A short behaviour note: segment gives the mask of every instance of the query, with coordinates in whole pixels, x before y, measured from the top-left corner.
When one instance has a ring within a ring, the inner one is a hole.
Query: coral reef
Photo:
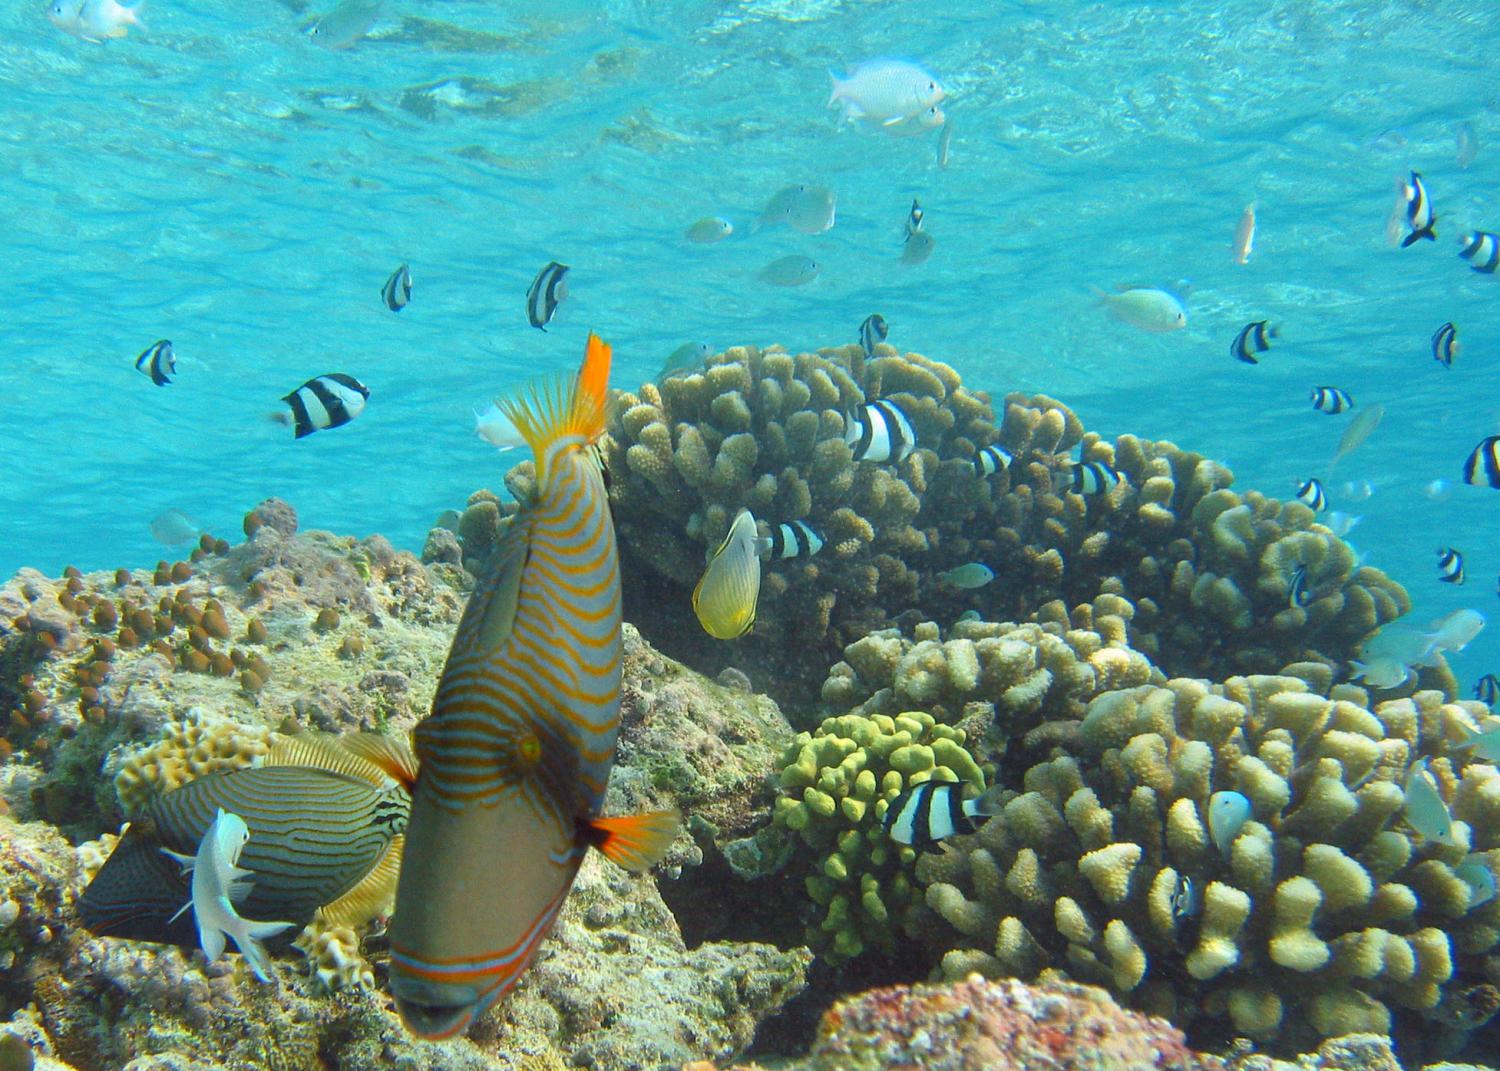
[[[968,392],[950,367],[881,343],[872,359],[853,346],[792,355],[777,348],[734,347],[709,359],[705,369],[620,395],[610,420],[611,494],[621,542],[627,613],[657,645],[703,669],[723,656],[711,641],[681,627],[686,598],[702,569],[705,550],[716,545],[742,505],[768,523],[805,520],[826,538],[820,554],[766,563],[757,629],[736,644],[736,659],[771,694],[805,706],[840,649],[910,613],[946,623],[968,608],[993,621],[1026,621],[1053,601],[1074,608],[1110,594],[1128,603],[1129,644],[1175,675],[1274,672],[1294,661],[1344,662],[1371,631],[1410,609],[1405,592],[1377,570],[1358,567],[1351,551],[1302,504],[1233,493],[1228,469],[1171,445],[1122,436],[1111,445],[1085,430],[1068,408],[1045,396],[1008,395],[998,428],[987,398]],[[856,461],[843,436],[849,413],[878,398],[896,404],[914,427],[919,447],[897,462]],[[1106,494],[1084,496],[1069,491],[1074,446],[1083,460],[1108,464],[1127,477]],[[997,582],[968,592],[947,587],[938,574],[973,560],[993,568]],[[983,477],[972,463],[978,451],[997,442],[1013,456],[1008,469]],[[1289,607],[1287,587],[1297,565],[1306,566],[1310,603]],[[1425,684],[1451,688],[1452,680],[1430,675]]]
[[[964,732],[935,722],[931,715],[917,710],[895,716],[849,714],[828,719],[812,733],[801,733],[786,747],[780,779],[783,794],[776,800],[773,829],[760,840],[775,839],[777,829],[791,832],[801,844],[796,856],[807,871],[804,885],[820,916],[807,927],[807,940],[833,963],[859,956],[869,945],[891,952],[899,937],[899,919],[921,894],[912,881],[913,849],[890,842],[879,822],[888,803],[906,789],[932,779],[968,783],[982,790],[984,775],[964,745]]]
[[[1369,707],[1363,691],[1346,685],[1331,689],[1327,667],[1309,664],[1301,677],[1234,677],[1219,685],[1184,679],[1105,693],[1089,703],[1074,750],[1030,767],[1021,792],[959,849],[922,858],[915,870],[926,904],[905,919],[909,932],[931,940],[933,915],[945,920],[956,940],[942,962],[944,974],[1037,975],[1061,966],[1076,980],[1105,985],[1140,1007],[1210,1037],[1218,1024],[1282,1050],[1350,1032],[1389,1032],[1395,1015],[1441,1017],[1445,995],[1494,981],[1486,966],[1500,937],[1500,901],[1482,899],[1453,869],[1470,857],[1495,870],[1500,846],[1500,772],[1453,749],[1474,722],[1470,704],[1447,703],[1435,690]],[[1404,782],[1417,759],[1427,759],[1456,821],[1445,843],[1403,827]],[[1253,814],[1228,843],[1216,843],[1207,810],[1210,795],[1223,790],[1247,796]],[[1446,1027],[1465,1031],[1481,1024],[1461,1020]]]

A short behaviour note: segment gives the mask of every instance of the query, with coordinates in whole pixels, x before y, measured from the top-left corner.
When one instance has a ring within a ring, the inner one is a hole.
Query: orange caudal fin
[[[681,815],[676,809],[625,816],[592,819],[587,826],[591,842],[609,859],[628,870],[642,871],[659,861],[666,853],[681,826]]]

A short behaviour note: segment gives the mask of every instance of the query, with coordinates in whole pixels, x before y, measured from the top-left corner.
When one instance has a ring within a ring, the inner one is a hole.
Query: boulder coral
[[[1046,396],[1008,395],[998,418],[986,396],[969,392],[949,366],[881,344],[871,359],[854,345],[793,355],[778,348],[735,347],[709,359],[703,370],[621,394],[611,413],[607,448],[629,614],[655,643],[700,665],[715,658],[713,643],[684,628],[689,592],[738,509],[746,506],[764,523],[806,521],[826,540],[818,555],[765,563],[758,626],[738,644],[737,658],[783,700],[809,701],[839,651],[862,636],[896,625],[904,614],[948,623],[970,608],[992,621],[1027,621],[1053,601],[1072,609],[1109,594],[1128,603],[1129,643],[1171,674],[1264,673],[1299,660],[1341,664],[1373,630],[1410,609],[1405,591],[1377,570],[1358,566],[1351,550],[1303,504],[1232,491],[1228,468],[1170,444],[1125,435],[1110,443],[1089,432],[1066,406]],[[844,438],[849,415],[874,399],[889,399],[916,430],[917,448],[898,462],[856,461]],[[1070,490],[1074,448],[1081,459],[1110,464],[1126,478],[1107,494],[1083,496]],[[996,581],[976,590],[955,590],[939,574],[971,561],[993,569]],[[982,476],[973,463],[979,450],[998,444],[1012,456],[1008,468]],[[1305,565],[1312,601],[1294,608],[1286,597],[1291,573]]]
[[[947,921],[949,938],[941,970],[948,978],[980,973],[1032,977],[1060,969],[1076,980],[1105,986],[1132,1003],[1206,1036],[1224,1028],[1279,1050],[1358,1031],[1389,1033],[1396,1017],[1437,1017],[1448,993],[1488,982],[1485,964],[1500,941],[1500,903],[1454,871],[1468,859],[1494,873],[1500,865],[1500,772],[1454,748],[1475,725],[1476,704],[1449,703],[1435,690],[1373,706],[1357,687],[1331,685],[1327,668],[1309,663],[1295,676],[1232,677],[1220,685],[1182,678],[1101,694],[1090,702],[1075,743],[1031,767],[999,815],[944,854],[924,856],[915,869],[925,906],[908,917],[908,931],[932,941],[932,915]],[[1404,822],[1404,784],[1415,762],[1426,759],[1454,819],[1451,836],[1425,838]],[[1250,803],[1250,818],[1227,843],[1216,843],[1207,812],[1209,797],[1219,791],[1241,792]]]

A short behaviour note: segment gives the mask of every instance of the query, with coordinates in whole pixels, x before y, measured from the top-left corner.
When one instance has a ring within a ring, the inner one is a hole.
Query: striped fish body
[[[1340,388],[1329,386],[1312,387],[1310,398],[1314,409],[1331,415],[1341,413],[1353,406],[1353,399],[1347,391]]]
[[[191,912],[169,922],[189,896],[189,880],[161,848],[193,856],[220,808],[242,816],[251,834],[237,865],[252,873],[250,892],[234,908],[243,918],[289,920],[297,927],[267,942],[273,948],[294,938],[316,911],[346,895],[375,867],[406,827],[410,802],[404,789],[394,785],[382,788],[339,773],[293,766],[266,766],[208,775],[158,797],[146,807],[81,896],[78,907],[85,926],[94,934],[197,947],[198,937]]]
[[[1086,496],[1106,494],[1122,481],[1121,474],[1105,463],[1097,461],[1090,461],[1077,463],[1072,467],[1070,491],[1075,494]]]
[[[1492,673],[1487,673],[1480,678],[1474,686],[1472,694],[1475,699],[1491,707],[1495,706],[1498,698],[1500,698],[1500,680]]]
[[[898,843],[910,846],[920,851],[935,850],[945,838],[973,832],[978,822],[993,812],[983,798],[964,800],[961,783],[928,781],[904,792],[891,801],[882,820],[883,827],[890,838]]]
[[[411,300],[413,283],[408,264],[402,264],[388,279],[382,288],[381,297],[387,308],[394,312],[400,312]]]
[[[859,340],[866,357],[874,357],[876,345],[887,338],[889,329],[887,322],[879,313],[869,315],[861,324],[859,331]]]
[[[769,538],[763,543],[762,555],[774,559],[789,559],[816,555],[824,546],[824,537],[817,531],[803,521],[792,521],[771,526]]]
[[[1479,273],[1494,274],[1500,266],[1500,237],[1490,232],[1476,231],[1463,236],[1463,247],[1459,255],[1470,262],[1471,270]]]
[[[982,478],[1008,469],[1013,459],[1013,455],[1003,447],[998,444],[992,444],[982,448],[976,453],[973,463],[977,475]]]
[[[1270,348],[1270,340],[1276,338],[1278,334],[1277,329],[1269,325],[1268,321],[1249,322],[1238,334],[1231,346],[1231,355],[1243,363],[1258,364],[1258,354],[1267,352]]]
[[[291,410],[295,438],[300,439],[320,430],[341,426],[353,420],[363,411],[369,396],[369,390],[355,378],[343,373],[330,373],[309,380],[281,399]]]
[[[552,260],[536,276],[529,288],[525,299],[529,325],[544,331],[555,315],[560,304],[567,297],[566,273],[570,270],[568,266]]]
[[[1321,483],[1317,478],[1308,478],[1299,485],[1295,497],[1304,504],[1316,512],[1320,512],[1324,510],[1327,504],[1325,492]]]
[[[1454,359],[1461,348],[1456,336],[1456,326],[1451,322],[1447,322],[1439,327],[1432,337],[1432,351],[1434,359],[1450,369]]]
[[[1471,452],[1463,466],[1464,483],[1500,489],[1500,436],[1491,436],[1482,440]]]
[[[1438,556],[1439,578],[1441,582],[1457,585],[1462,585],[1466,580],[1463,554],[1450,546],[1437,551]]]
[[[888,400],[881,400],[868,404],[854,414],[846,418],[845,441],[851,448],[854,461],[886,462],[899,463],[916,447],[916,435],[909,420],[900,408]]]
[[[623,865],[650,865],[649,853],[664,849],[676,829],[645,830],[641,818],[599,818],[618,733],[621,677],[621,611],[618,555],[603,475],[593,444],[602,432],[610,350],[593,335],[576,383],[501,405],[536,454],[535,491],[501,533],[487,574],[465,608],[429,714],[415,732],[420,767],[391,927],[391,989],[408,1029],[426,1039],[456,1035],[512,988],[549,932],[591,843]],[[617,834],[629,824],[638,839],[621,849]]]
[[[1403,249],[1422,239],[1435,240],[1434,226],[1436,221],[1425,186],[1419,173],[1412,171],[1410,175],[1410,180],[1406,187],[1407,216],[1410,232],[1401,243]]]
[[[150,378],[154,385],[163,386],[172,383],[171,376],[176,373],[174,352],[171,341],[163,339],[154,343],[140,354],[135,363],[135,368]]]
[[[1305,564],[1299,563],[1292,572],[1288,583],[1287,592],[1289,606],[1293,608],[1305,607],[1311,600],[1312,596],[1308,587],[1307,568]]]

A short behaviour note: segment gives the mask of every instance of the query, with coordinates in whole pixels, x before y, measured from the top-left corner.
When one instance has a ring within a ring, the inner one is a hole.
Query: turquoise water
[[[509,461],[473,436],[472,409],[543,368],[572,368],[591,326],[617,345],[616,386],[634,387],[684,340],[814,347],[849,342],[868,312],[885,314],[893,343],[953,364],[976,389],[1045,391],[1073,405],[1092,430],[1166,438],[1229,463],[1244,486],[1288,497],[1298,477],[1324,472],[1344,421],[1309,409],[1307,388],[1327,382],[1388,409],[1383,426],[1330,480],[1331,507],[1364,515],[1351,540],[1412,590],[1420,621],[1463,605],[1494,611],[1500,492],[1459,486],[1445,503],[1420,492],[1435,477],[1457,483],[1463,458],[1497,423],[1498,279],[1474,274],[1456,257],[1459,230],[1500,226],[1500,107],[1493,75],[1500,9],[1467,3],[1230,3],[1177,5],[1033,3],[425,3],[392,0],[368,37],[343,52],[319,47],[303,31],[328,5],[150,2],[147,31],[99,46],[61,34],[38,3],[13,4],[3,15],[0,151],[6,170],[7,359],[0,363],[0,422],[8,441],[0,494],[0,569],[137,566],[180,555],[154,542],[147,524],[172,506],[231,536],[248,506],[271,494],[293,502],[306,526],[387,537],[415,550],[438,513],[498,480]],[[935,135],[902,139],[838,125],[825,71],[886,53],[920,59],[946,85],[953,132],[950,166],[938,167]],[[373,394],[357,422],[298,441],[265,417],[306,378],[339,370],[359,377]],[[1088,288],[1182,280],[1194,284],[1187,330],[1151,336],[1103,316]],[[827,234],[745,233],[763,202],[788,182],[823,182],[838,193],[838,224]],[[1399,251],[1383,238],[1396,176],[1422,170],[1439,217],[1439,242]],[[533,274],[551,258],[570,264],[572,295],[546,334],[526,325],[522,298]],[[1285,336],[1257,368],[1231,361],[1227,346],[1248,319],[1278,322]],[[937,252],[917,268],[900,264],[901,228],[911,197],[920,196]],[[811,286],[783,291],[755,279],[761,265],[795,251],[824,265]],[[178,381],[159,390],[131,367],[137,353],[160,336],[175,342]],[[708,213],[729,216],[740,233],[716,247],[687,245],[682,228]],[[380,304],[378,288],[402,260],[412,263],[415,298],[399,316]],[[1232,263],[1230,235],[1249,200],[1260,202],[1256,249],[1247,267]],[[1470,584],[1455,591],[1437,583],[1434,548],[1445,543],[1466,551]],[[1444,319],[1457,322],[1465,349],[1451,372],[1432,361],[1427,339]],[[1499,631],[1456,660],[1465,682],[1500,664]],[[1454,135],[1462,122],[1478,133],[1478,157],[1460,169]],[[1372,480],[1375,496],[1352,506],[1336,494],[1344,479]]]

